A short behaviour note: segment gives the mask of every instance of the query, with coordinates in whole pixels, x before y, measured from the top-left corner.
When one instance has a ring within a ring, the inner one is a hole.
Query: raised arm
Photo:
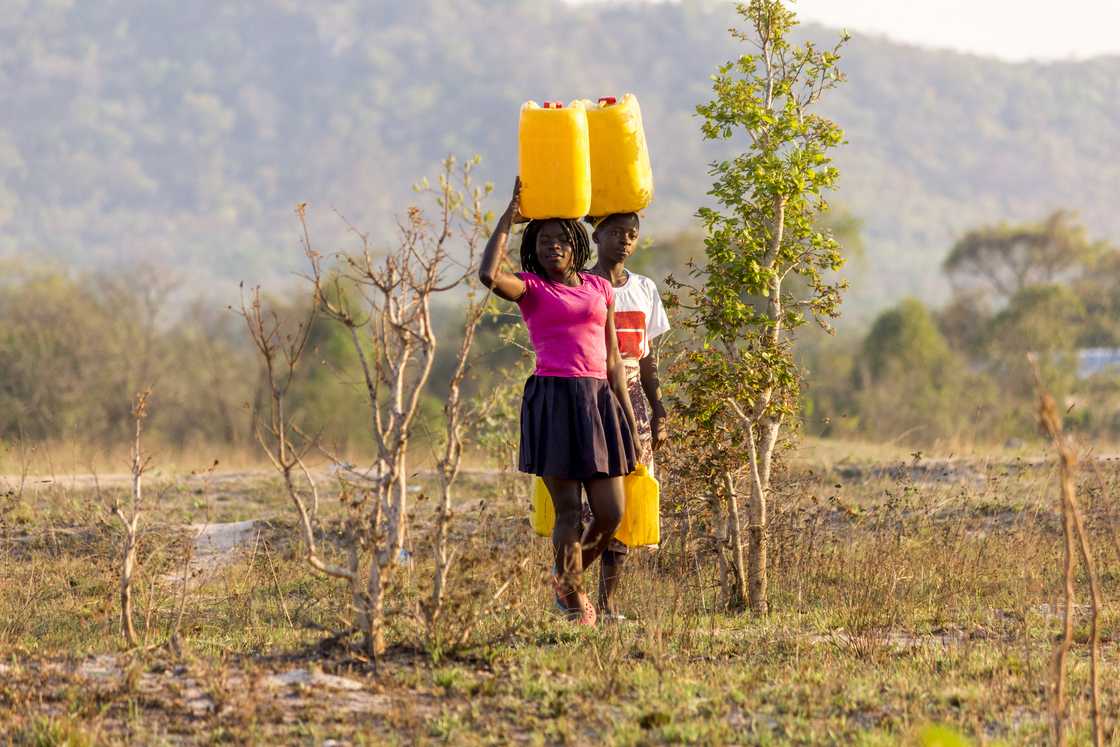
[[[607,367],[609,383],[616,396],[623,408],[632,437],[635,450],[640,452],[640,441],[634,412],[627,385],[625,369],[618,347],[614,317],[614,306],[613,301],[608,305],[607,318],[605,330],[607,350]]]
[[[501,266],[505,253],[512,224],[521,219],[519,210],[521,185],[519,177],[515,182],[513,195],[507,208],[500,218],[486,245],[479,267],[479,278],[481,283],[501,298],[511,301],[517,301],[524,295],[526,288],[525,283],[514,274],[504,271]]]

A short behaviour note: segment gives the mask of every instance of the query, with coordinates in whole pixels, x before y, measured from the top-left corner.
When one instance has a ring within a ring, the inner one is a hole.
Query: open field
[[[5,479],[0,530],[0,721],[5,740],[19,744],[181,743],[222,742],[329,744],[504,743],[919,744],[921,731],[933,722],[951,725],[981,744],[1026,744],[1046,740],[1052,644],[1059,631],[1061,523],[1056,501],[1056,468],[1041,455],[983,460],[813,458],[806,450],[776,483],[771,540],[773,614],[764,620],[720,609],[718,582],[698,528],[685,555],[673,516],[666,517],[663,550],[635,552],[620,605],[633,621],[578,631],[549,611],[547,543],[530,535],[527,490],[519,477],[480,473],[464,475],[453,533],[462,554],[453,577],[452,610],[435,634],[424,627],[419,603],[430,571],[424,534],[427,486],[420,474],[410,555],[393,598],[391,647],[374,674],[346,642],[327,637],[349,613],[341,584],[315,576],[301,560],[293,516],[277,478],[263,471],[151,477],[147,490],[155,504],[144,516],[136,615],[144,649],[126,653],[118,631],[117,566],[120,531],[103,510],[107,495],[127,488],[119,479]],[[1120,702],[1117,600],[1120,571],[1120,462],[1099,458],[1085,462],[1079,487],[1104,589],[1102,703],[1112,741]],[[1070,674],[1074,743],[1089,743],[1087,610],[1079,606]],[[337,503],[323,472],[325,543]]]

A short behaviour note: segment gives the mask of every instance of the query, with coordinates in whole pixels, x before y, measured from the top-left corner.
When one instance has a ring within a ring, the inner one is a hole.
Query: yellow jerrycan
[[[519,130],[519,173],[522,185],[521,198],[521,214],[528,218],[581,218],[589,213],[591,202],[591,174],[587,112],[583,102],[577,101],[566,107],[560,102],[546,102],[541,106],[530,100],[521,107]]]
[[[535,533],[540,536],[545,537],[551,536],[555,521],[555,510],[548,490],[541,477],[537,476],[533,481],[533,506],[532,525]]]
[[[587,113],[590,138],[590,154],[592,178],[592,197],[589,215],[598,216],[615,213],[639,212],[649,205],[653,196],[653,177],[640,109],[636,96],[628,93],[620,101],[612,97],[601,98],[597,105],[589,103]]]
[[[659,483],[648,471],[645,465],[639,464],[633,472],[624,478],[624,486],[626,501],[621,523],[615,533],[615,537],[629,547],[656,545],[660,543],[659,498]]]
[[[622,519],[615,535],[618,540],[631,547],[660,544],[659,495],[659,483],[648,471],[645,465],[639,464],[631,474],[624,478],[625,506]],[[535,477],[533,488],[533,505],[532,526],[535,533],[544,537],[551,535],[555,522],[555,510],[546,486],[540,477]]]

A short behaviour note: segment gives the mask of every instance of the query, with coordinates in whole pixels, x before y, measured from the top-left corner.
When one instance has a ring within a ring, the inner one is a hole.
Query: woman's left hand
[[[655,451],[659,450],[668,440],[668,430],[664,418],[654,416],[651,420],[652,449]]]

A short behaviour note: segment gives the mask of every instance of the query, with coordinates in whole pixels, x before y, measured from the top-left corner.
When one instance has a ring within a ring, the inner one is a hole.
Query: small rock
[[[311,680],[311,675],[306,669],[295,669],[281,674],[273,675],[267,678],[266,682],[269,686],[278,687],[299,684],[308,684]]]
[[[247,520],[238,522],[226,523],[196,524],[190,525],[186,528],[195,533],[192,552],[186,575],[190,583],[196,584],[235,562],[247,552],[259,529],[265,522],[258,520]],[[183,572],[179,569],[163,575],[163,582],[170,584],[183,583]]]
[[[95,679],[104,679],[116,676],[122,672],[120,668],[117,664],[114,656],[103,654],[82,662],[77,669],[77,673],[84,677]]]
[[[306,685],[317,686],[337,690],[359,691],[364,689],[364,685],[360,682],[343,677],[317,672],[310,672],[305,669],[297,669],[268,677],[265,683],[273,687],[281,687],[295,685]]]

